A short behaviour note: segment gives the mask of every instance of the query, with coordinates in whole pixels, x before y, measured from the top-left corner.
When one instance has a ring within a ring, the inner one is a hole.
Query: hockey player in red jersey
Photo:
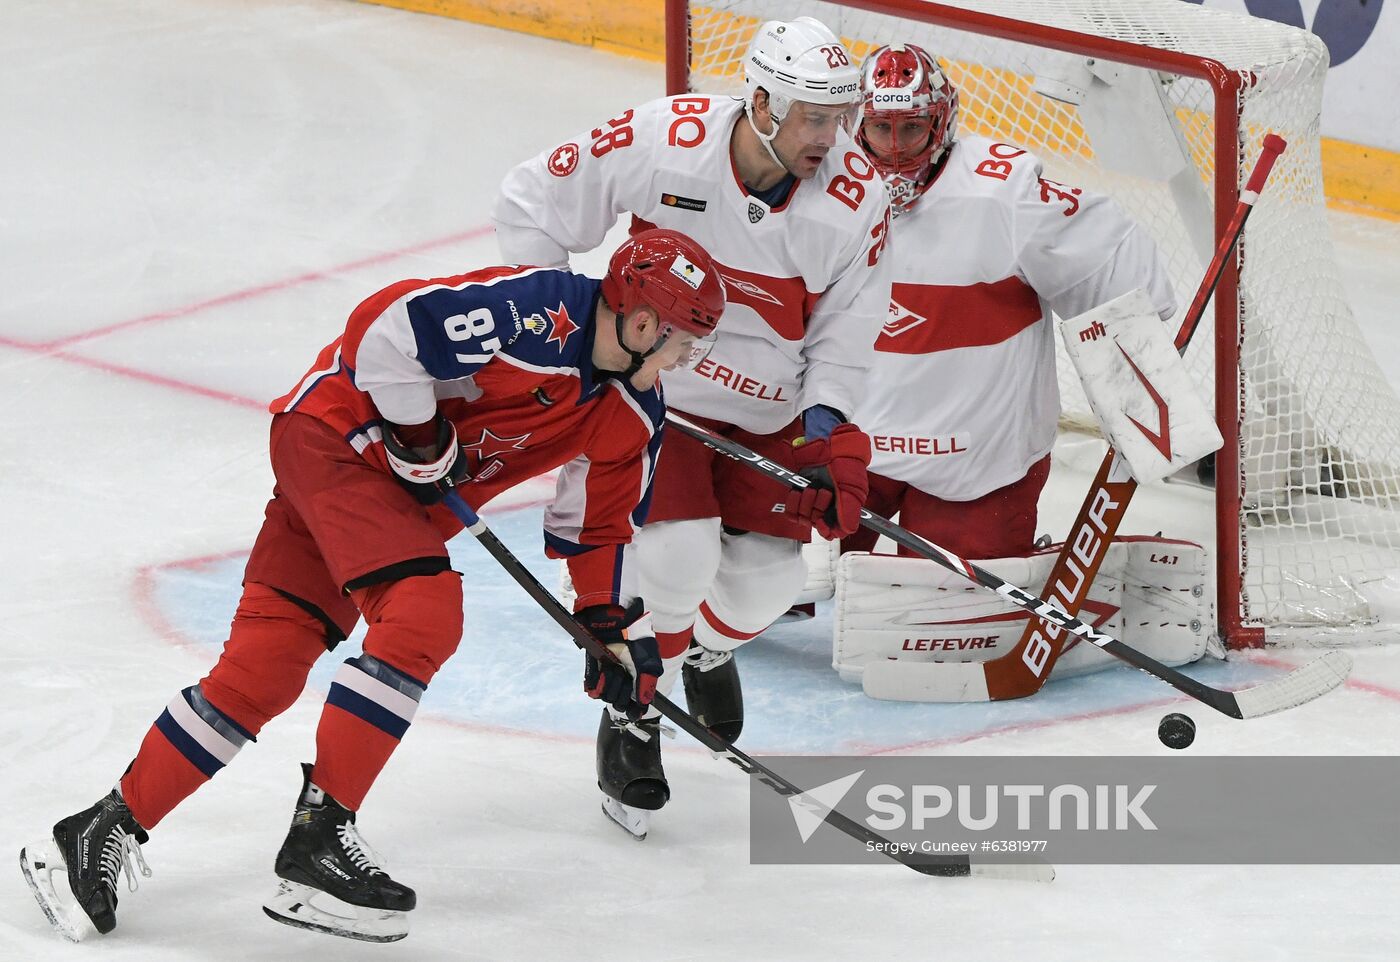
[[[506,176],[493,215],[504,258],[556,265],[599,244],[622,212],[631,214],[633,231],[654,224],[684,230],[711,251],[726,282],[729,300],[712,356],[693,370],[669,372],[663,378],[671,407],[775,460],[821,477],[828,490],[804,503],[776,484],[672,431],[659,464],[651,518],[634,543],[666,670],[660,689],[667,692],[683,659],[687,706],[701,721],[727,737],[737,738],[744,717],[732,649],[765,629],[788,608],[806,577],[799,547],[813,528],[837,538],[854,530],[865,493],[869,442],[851,415],[866,380],[873,342],[887,309],[889,289],[882,261],[888,208],[879,177],[851,136],[860,75],[839,40],[826,26],[806,17],[761,24],[745,56],[746,97],[680,95],[643,104],[520,165]],[[599,732],[598,773],[608,812],[640,836],[646,811],[659,808],[669,797],[652,718],[621,733],[605,714]]]
[[[862,66],[863,110],[858,139],[888,185],[894,215],[890,244],[892,293],[888,316],[876,343],[874,367],[855,417],[872,433],[869,508],[971,559],[1028,555],[1035,539],[1036,504],[1046,480],[1059,411],[1052,311],[1069,318],[1137,287],[1144,288],[1164,321],[1176,310],[1170,282],[1151,237],[1109,198],[1044,178],[1040,161],[1022,148],[979,137],[956,138],[959,94],[931,55],[914,45],[891,45],[872,52]],[[870,550],[877,537],[863,529],[844,539],[843,550]]]
[[[723,283],[703,247],[671,230],[639,232],[617,250],[602,282],[558,269],[501,266],[443,279],[401,281],[365,299],[295,388],[272,404],[271,461],[277,483],[245,571],[243,592],[220,660],[200,682],[178,693],[151,728],[115,789],[92,807],[56,823],[52,836],[20,853],[25,875],[51,922],[68,938],[113,930],[118,878],[147,868],[139,847],[167,814],[210,779],[301,693],[312,664],[366,619],[363,653],[344,662],[331,685],[317,730],[315,763],[304,766],[292,826],[275,862],[280,887],[264,908],[270,917],[291,925],[374,942],[403,938],[416,894],[382,870],[358,832],[355,813],[409,726],[425,688],[460,642],[464,615],[460,575],[451,570],[445,541],[462,527],[440,500],[451,490],[478,506],[525,479],[559,468],[557,494],[544,519],[547,553],[567,559],[578,593],[574,617],[619,655],[620,665],[587,663],[585,689],[635,716],[647,707],[662,666],[623,547],[646,517],[665,408],[657,377],[666,367],[701,361],[724,305]]]

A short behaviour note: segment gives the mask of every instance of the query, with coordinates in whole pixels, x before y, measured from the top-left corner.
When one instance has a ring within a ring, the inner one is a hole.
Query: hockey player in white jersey
[[[862,65],[863,114],[857,137],[888,186],[893,214],[889,252],[892,294],[870,378],[854,414],[873,439],[868,509],[963,556],[993,566],[1002,558],[1040,591],[1054,555],[1033,555],[1038,499],[1047,479],[1060,409],[1051,311],[1071,318],[1136,288],[1145,290],[1152,311],[1165,321],[1176,309],[1168,274],[1151,237],[1108,197],[1045,178],[1041,162],[1024,148],[975,136],[956,138],[959,94],[932,56],[914,45],[896,44],[874,50]],[[1008,616],[982,612],[968,618],[965,587],[929,562],[900,562],[856,555],[842,557],[837,576],[838,607],[847,597],[867,599],[837,613],[835,664],[844,677],[856,678],[862,662],[957,658],[946,645],[1005,646],[1021,633],[989,630]],[[909,612],[924,603],[906,598],[886,607],[867,598],[897,582],[909,590],[923,566],[932,573],[919,590],[947,599],[948,613]],[[842,540],[842,553],[872,551],[875,534],[862,529]],[[895,612],[887,626],[878,611]]]
[[[862,67],[865,104],[858,138],[888,185],[895,217],[890,248],[892,295],[887,319],[876,343],[874,375],[856,410],[872,437],[870,510],[887,516],[899,512],[903,527],[925,534],[961,556],[980,559],[1027,555],[1035,542],[1036,502],[1046,480],[1060,410],[1051,311],[1068,318],[1135,288],[1144,288],[1164,321],[1176,310],[1170,281],[1151,237],[1108,197],[1045,179],[1040,161],[1024,149],[980,137],[955,138],[959,94],[927,51],[908,44],[873,51]],[[865,529],[844,540],[842,549],[869,550],[876,538]]]
[[[645,103],[516,167],[506,177],[493,212],[499,242],[506,261],[562,266],[570,254],[596,247],[621,214],[631,214],[633,231],[654,225],[682,230],[705,246],[719,264],[729,298],[713,352],[694,372],[662,378],[669,407],[780,462],[820,477],[828,490],[806,500],[674,431],[666,434],[648,520],[636,542],[643,588],[667,668],[658,690],[668,691],[683,660],[687,706],[703,722],[730,739],[738,736],[744,716],[732,649],[763,631],[789,607],[806,578],[799,547],[813,529],[835,538],[854,531],[865,495],[869,442],[851,415],[866,384],[873,344],[888,307],[889,287],[882,258],[889,211],[881,179],[851,135],[859,100],[859,71],[836,36],[820,22],[807,18],[761,24],[745,56],[746,97],[682,95]],[[641,833],[637,812],[620,817],[619,802],[643,811],[662,807],[669,796],[656,739],[654,718],[622,733],[605,713],[599,733],[598,776],[608,811]]]

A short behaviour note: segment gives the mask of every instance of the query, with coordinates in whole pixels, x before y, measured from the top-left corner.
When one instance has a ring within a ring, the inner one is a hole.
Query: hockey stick
[[[1069,614],[1079,614],[1138,486],[1113,447],[1109,447],[1043,588],[1044,597]],[[983,663],[928,663],[920,666],[921,686],[930,697],[948,696],[946,700],[968,700],[966,673],[983,673],[987,701],[1024,698],[1041,690],[1069,639],[1053,625],[1047,627],[1030,618],[1016,644],[1003,654]],[[1184,316],[1174,341],[1178,352],[1184,353],[1224,272],[1225,265],[1239,239],[1253,206],[1286,142],[1276,134],[1266,134],[1258,158],[1194,298]],[[879,672],[883,676],[895,670],[893,664]]]
[[[858,841],[874,846],[889,857],[924,875],[943,877],[979,877],[1047,882],[1054,879],[1054,868],[1044,861],[1032,858],[1022,862],[982,861],[963,856],[935,856],[904,852],[879,833],[817,801],[796,785],[736,748],[733,743],[715,734],[659,692],[651,702],[661,714],[712,752],[726,759],[755,779],[809,811],[816,811],[827,823]],[[443,501],[487,551],[573,640],[576,645],[596,658],[613,661],[613,654],[574,619],[561,603],[494,534],[460,495],[452,490]]]
[[[1288,709],[1319,697],[1342,683],[1352,668],[1350,657],[1335,650],[1277,680],[1234,692],[1217,689],[1182,674],[1061,610],[1050,602],[1029,593],[953,553],[863,508],[861,524],[964,578],[992,590],[1012,604],[1142,670],[1224,714],[1240,719],[1257,717]],[[667,419],[672,426],[710,448],[745,464],[792,489],[804,489],[813,484],[809,479],[763,457],[729,439],[714,434],[668,410]],[[980,670],[965,677],[968,684],[974,687],[981,678]]]

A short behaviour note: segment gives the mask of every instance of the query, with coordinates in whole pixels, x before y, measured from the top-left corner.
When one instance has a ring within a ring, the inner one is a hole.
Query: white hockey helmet
[[[768,93],[770,110],[774,119],[780,122],[786,116],[793,101],[825,105],[857,105],[861,100],[860,71],[837,36],[825,25],[816,19],[803,16],[790,21],[767,21],[760,26],[750,44],[744,61],[747,108],[752,111],[754,93],[760,86]]]

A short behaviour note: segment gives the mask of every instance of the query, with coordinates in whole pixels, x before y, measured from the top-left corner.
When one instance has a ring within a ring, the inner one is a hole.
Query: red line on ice
[[[118,322],[104,327],[44,342],[27,342],[0,334],[0,345],[61,360],[182,392],[208,398],[241,407],[265,411],[269,399],[256,399],[182,380],[70,352],[65,347],[122,330],[196,314],[208,308],[250,299],[408,255],[485,236],[493,228],[481,226],[471,230],[318,271],[310,272],[219,296],[179,308]]]
[[[217,296],[206,300],[164,311],[149,314],[45,342],[33,346],[51,349],[104,336],[122,330],[192,315],[210,308],[238,302],[281,291],[306,283],[329,278],[355,270],[445,246],[478,239],[493,230],[488,226],[480,226],[471,230],[428,241],[405,248],[373,255],[323,270],[309,272]]]

